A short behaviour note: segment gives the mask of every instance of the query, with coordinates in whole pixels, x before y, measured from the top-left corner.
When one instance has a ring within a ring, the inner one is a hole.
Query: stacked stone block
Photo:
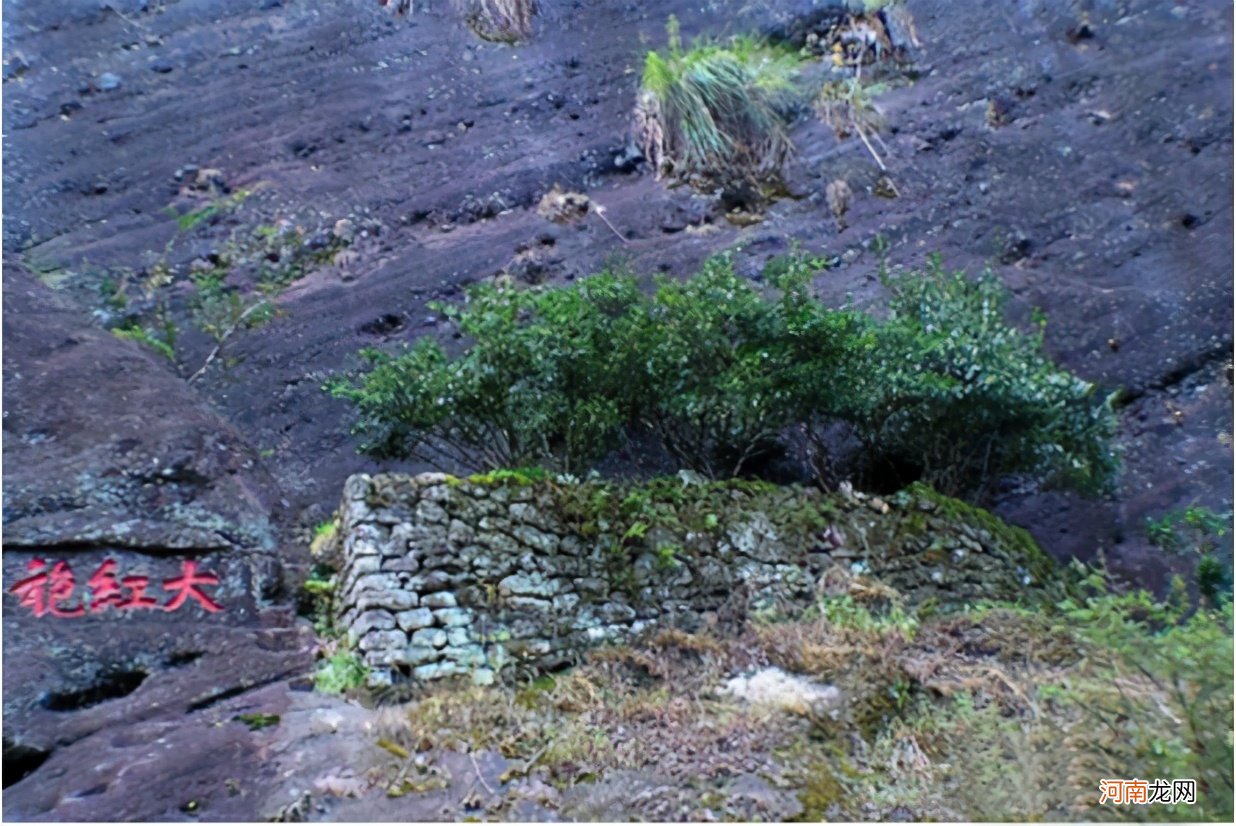
[[[710,534],[655,527],[633,548],[604,533],[571,527],[561,514],[554,486],[468,481],[440,474],[416,475],[357,475],[348,479],[341,508],[342,563],[336,601],[339,624],[370,670],[375,686],[408,676],[419,681],[463,674],[484,685],[514,662],[544,668],[571,664],[591,645],[625,640],[654,626],[700,627],[737,600],[746,608],[772,604],[807,606],[814,599],[821,574],[834,564],[876,575],[899,589],[950,600],[1013,596],[1041,573],[1041,566],[979,526],[956,524],[927,499],[910,499],[894,505],[855,493],[826,497],[817,491],[791,488],[739,497]],[[827,530],[806,529],[800,517],[805,506],[827,515]]]

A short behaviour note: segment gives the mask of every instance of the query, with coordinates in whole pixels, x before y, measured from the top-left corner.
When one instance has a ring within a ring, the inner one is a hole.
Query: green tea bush
[[[642,299],[632,278],[606,273],[569,288],[517,291],[484,286],[471,290],[465,307],[439,307],[474,343],[464,354],[452,360],[436,342],[424,338],[406,353],[395,358],[370,349],[362,354],[375,365],[357,384],[338,378],[327,386],[336,395],[354,402],[361,415],[354,431],[363,437],[363,449],[380,457],[414,456],[435,464],[447,460],[467,466],[504,467],[547,464],[566,472],[581,471],[611,448],[624,422],[630,419],[639,367],[638,335],[633,335]]]
[[[925,269],[885,277],[893,295],[887,322],[879,326],[859,382],[851,387],[847,417],[874,459],[906,466],[941,490],[960,490],[1004,473],[1021,473],[1091,492],[1102,490],[1112,478],[1118,462],[1109,445],[1117,424],[1109,398],[1100,397],[1093,385],[1054,365],[1043,351],[1042,325],[1033,335],[1014,329],[1004,318],[1005,289],[990,272],[971,282],[960,272],[947,272],[935,255]]]
[[[827,310],[809,295],[809,280],[819,265],[807,258],[780,262],[772,279],[781,296],[771,301],[733,271],[732,262],[723,257],[707,261],[698,275],[686,281],[662,280],[646,315],[647,322],[641,332],[641,346],[649,353],[643,361],[646,402],[637,406],[641,421],[655,433],[668,451],[684,465],[714,478],[740,475],[752,459],[775,449],[784,429],[827,405],[829,397],[841,390],[836,380],[844,363],[859,343],[864,319],[853,313]]]
[[[514,291],[485,286],[472,289],[464,306],[442,308],[472,343],[453,358],[436,342],[424,339],[400,356],[364,351],[373,368],[356,377],[335,377],[326,388],[356,405],[362,448],[380,457],[406,457],[494,468],[537,464],[573,473],[585,471],[627,436],[650,431],[681,465],[718,479],[750,472],[757,459],[784,448],[789,430],[819,431],[838,422],[850,428],[865,446],[868,460],[910,469],[906,482],[925,477],[946,491],[971,490],[995,473],[1023,473],[1088,489],[1102,487],[1117,466],[1108,444],[1116,423],[1109,404],[1091,385],[1054,366],[1042,351],[1042,333],[1024,334],[1003,321],[1003,291],[990,275],[971,282],[933,262],[926,271],[888,278],[894,297],[888,320],[826,307],[810,293],[810,280],[822,262],[800,257],[779,261],[766,272],[775,293],[768,295],[735,274],[731,260],[720,256],[687,281],[661,280],[652,296],[641,292],[633,276],[606,273],[569,286]]]

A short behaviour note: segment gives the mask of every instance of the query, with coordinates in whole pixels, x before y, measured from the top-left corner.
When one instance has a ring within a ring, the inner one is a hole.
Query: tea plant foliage
[[[680,465],[716,478],[741,475],[784,447],[789,431],[816,433],[840,422],[859,439],[870,462],[900,467],[947,490],[970,490],[996,474],[1017,473],[1095,491],[1110,481],[1117,463],[1109,444],[1116,422],[1108,400],[1088,383],[1054,365],[1043,352],[1042,331],[1023,333],[1003,319],[1004,290],[990,274],[972,281],[932,260],[924,270],[886,277],[892,297],[887,319],[825,306],[812,295],[809,284],[823,262],[798,256],[779,260],[767,270],[768,292],[736,274],[729,258],[719,256],[685,282],[662,278],[648,295],[631,275],[607,272],[568,286],[519,290],[476,287],[463,306],[441,307],[470,343],[454,357],[433,340],[423,339],[399,356],[365,350],[371,367],[358,375],[333,378],[327,389],[355,404],[362,448],[380,457],[418,457],[434,463],[493,468],[538,465],[574,473],[585,471],[630,435],[650,432]]]
[[[858,407],[847,416],[862,441],[876,457],[917,467],[927,480],[946,490],[964,487],[966,480],[985,479],[1005,473],[1021,473],[1088,491],[1101,490],[1116,471],[1116,458],[1109,445],[1117,424],[1110,403],[1093,385],[1054,365],[1043,351],[1043,326],[1029,334],[1010,326],[1004,316],[1005,289],[989,271],[971,282],[961,272],[947,272],[938,257],[931,258],[924,270],[885,276],[892,295],[889,320],[878,328],[878,345],[870,351],[865,372],[857,373],[850,397]]]
[[[425,338],[397,358],[370,349],[362,354],[374,367],[355,384],[339,378],[329,386],[335,394],[354,401],[361,415],[354,430],[364,439],[363,449],[381,457],[414,455],[431,462],[451,461],[494,468],[547,463],[566,471],[582,470],[611,447],[634,402],[628,380],[639,371],[636,352],[623,345],[640,339],[631,327],[637,323],[641,299],[634,280],[605,273],[569,289],[516,291],[484,286],[471,291],[465,307],[439,307],[474,342],[466,352],[452,360],[437,342]]]

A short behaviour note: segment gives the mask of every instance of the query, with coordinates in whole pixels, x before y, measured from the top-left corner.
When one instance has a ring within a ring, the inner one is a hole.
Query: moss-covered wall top
[[[917,486],[887,499],[848,492],[826,495],[814,490],[737,481],[702,484],[675,478],[639,484],[563,483],[511,473],[461,479],[441,474],[354,476],[346,484],[341,513],[336,621],[372,671],[372,683],[383,684],[402,674],[424,680],[463,672],[484,683],[515,662],[546,668],[570,663],[590,644],[618,640],[660,623],[691,629],[757,610],[810,605],[822,576],[835,565],[870,574],[917,601],[933,599],[943,607],[988,598],[1014,598],[1049,581],[1053,565],[1025,534],[976,509]]]

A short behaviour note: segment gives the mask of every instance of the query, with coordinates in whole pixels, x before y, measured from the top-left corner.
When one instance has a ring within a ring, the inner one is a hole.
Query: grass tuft
[[[684,50],[675,19],[671,17],[667,53],[651,52],[647,54],[635,116],[644,153],[660,176],[701,176],[714,182],[751,181],[775,175],[794,149],[785,129],[798,100],[792,82],[799,63],[798,55],[747,37],[736,37],[726,44],[698,43]]]

